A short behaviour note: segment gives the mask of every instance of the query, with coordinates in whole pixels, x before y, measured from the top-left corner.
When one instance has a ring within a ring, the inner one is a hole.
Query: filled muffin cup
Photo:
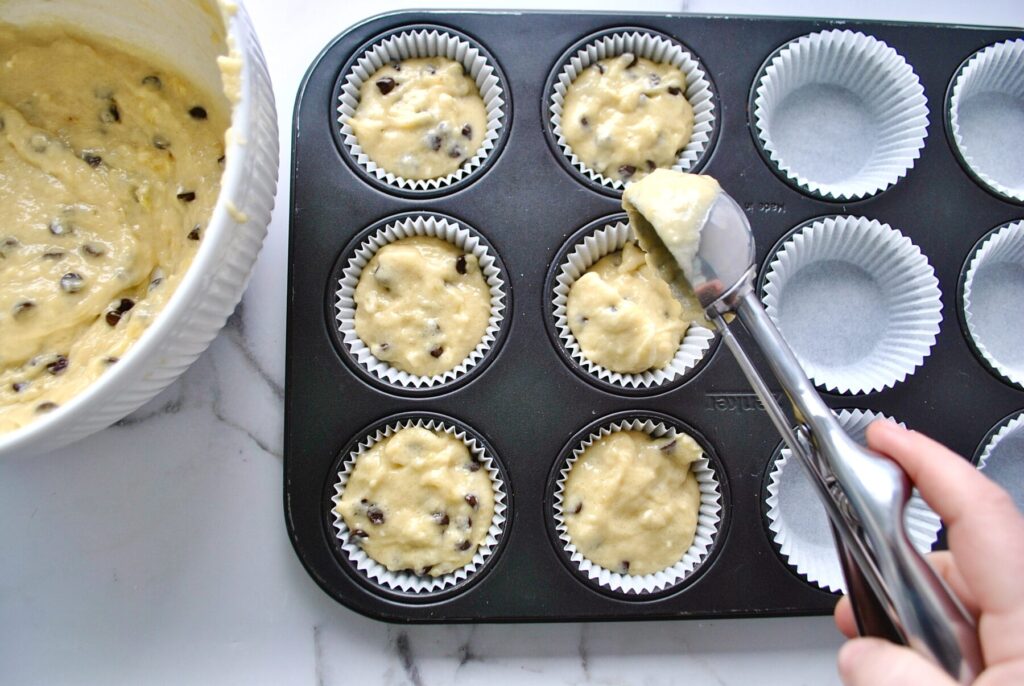
[[[786,447],[780,446],[772,462],[766,485],[766,516],[768,529],[780,554],[787,564],[810,583],[832,593],[847,593],[845,581],[826,510],[803,462]],[[911,542],[922,554],[930,551],[938,536],[942,521],[915,491],[905,509],[904,522]],[[889,418],[871,411],[844,409],[836,415],[840,424],[859,444],[866,445],[865,431],[872,421]]]
[[[978,469],[1010,493],[1018,509],[1024,512],[1024,411],[1020,411],[1003,420],[989,433],[989,437],[979,449],[977,464]]]
[[[1024,136],[1024,38],[993,44],[979,51],[966,60],[953,81],[947,107],[949,129],[961,161],[967,169],[982,185],[1003,198],[1024,204],[1024,159],[1015,152]]]
[[[942,304],[939,283],[927,258],[910,239],[888,225],[861,217],[835,216],[808,221],[780,243],[764,271],[762,291],[765,308],[813,382],[827,391],[852,394],[880,391],[902,381],[919,367],[930,353],[940,328]]]
[[[415,389],[430,389],[456,380],[465,376],[486,357],[495,345],[508,307],[505,278],[496,256],[476,231],[451,218],[427,213],[413,213],[387,222],[360,242],[342,270],[337,286],[334,305],[337,334],[345,351],[357,365],[378,381],[398,388]],[[355,321],[356,304],[355,293],[363,269],[381,248],[391,243],[413,236],[433,237],[443,240],[476,257],[490,294],[490,314],[486,328],[480,341],[461,363],[446,372],[430,376],[415,375],[400,369],[376,357],[356,332]]]
[[[911,66],[894,49],[878,39],[859,32],[835,29],[806,35],[789,42],[768,59],[753,87],[750,109],[753,129],[762,154],[787,182],[805,193],[827,200],[844,201],[861,199],[882,192],[902,179],[913,166],[924,145],[928,123],[928,107],[922,84]]]
[[[685,172],[697,170],[710,151],[717,128],[717,107],[714,87],[708,73],[697,57],[678,42],[663,34],[648,30],[623,29],[607,31],[584,40],[580,46],[571,50],[559,63],[552,77],[546,104],[552,133],[556,145],[570,165],[584,180],[604,188],[621,192],[626,185],[622,180],[610,178],[586,166],[573,151],[563,134],[561,123],[565,98],[571,85],[586,68],[601,60],[631,53],[638,57],[677,67],[686,76],[686,90],[684,94],[694,110],[694,126],[690,140],[678,155],[672,169]]]
[[[972,253],[964,278],[962,293],[963,318],[976,351],[988,366],[1005,380],[1019,388],[1024,388],[1024,348],[1020,341],[1020,334],[1024,329],[1024,310],[1021,306],[1024,298],[1024,219],[1001,226],[984,238]]]
[[[715,338],[715,331],[694,323],[688,327],[673,358],[664,367],[633,374],[616,372],[593,362],[587,358],[569,326],[567,312],[568,295],[574,283],[602,258],[621,250],[628,241],[636,240],[627,220],[610,220],[584,237],[569,251],[555,273],[550,301],[555,329],[559,342],[575,364],[588,375],[610,385],[628,389],[656,389],[690,373],[707,355]]]
[[[357,57],[353,59],[341,78],[337,92],[338,125],[343,151],[366,176],[382,184],[406,191],[431,191],[443,189],[470,179],[499,148],[509,114],[508,91],[501,73],[496,64],[483,47],[463,35],[441,27],[393,33],[374,41]],[[455,171],[442,177],[426,179],[408,179],[379,166],[361,147],[351,125],[360,101],[360,90],[376,71],[386,65],[408,59],[432,57],[446,58],[461,64],[466,74],[473,79],[483,101],[487,117],[486,133],[480,147]]]
[[[496,459],[485,442],[468,429],[444,418],[431,416],[418,417],[410,416],[384,423],[366,432],[342,459],[335,484],[330,515],[341,552],[350,564],[370,583],[393,592],[415,596],[428,596],[450,590],[464,583],[482,570],[497,550],[504,534],[509,512],[509,502],[504,481]],[[355,540],[344,519],[337,511],[350,476],[360,456],[379,442],[404,429],[418,427],[452,436],[465,444],[474,460],[480,464],[490,478],[494,496],[494,514],[486,536],[477,549],[470,563],[450,573],[434,577],[409,570],[392,571],[369,556]]]
[[[706,453],[689,467],[698,482],[700,499],[695,536],[691,545],[678,562],[660,571],[643,575],[633,575],[610,570],[586,558],[573,543],[566,524],[565,501],[565,484],[573,466],[586,449],[600,439],[619,431],[637,431],[646,433],[656,438],[669,437],[684,433],[696,439],[687,429],[666,417],[636,413],[635,416],[609,421],[590,432],[577,442],[559,466],[553,486],[552,503],[554,531],[557,540],[575,571],[590,584],[604,590],[638,599],[674,589],[690,579],[708,561],[722,528],[724,500],[720,477]]]

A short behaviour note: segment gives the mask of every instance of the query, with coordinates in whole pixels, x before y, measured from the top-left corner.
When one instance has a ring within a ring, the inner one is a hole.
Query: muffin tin
[[[718,179],[748,212],[756,238],[762,275],[785,237],[812,220],[839,215],[862,217],[889,225],[919,246],[938,279],[943,307],[939,333],[922,365],[904,380],[875,393],[822,393],[832,408],[858,408],[898,418],[966,455],[979,455],[991,429],[1024,408],[1024,390],[991,372],[968,332],[959,294],[967,262],[979,240],[996,227],[1024,218],[1024,206],[984,188],[957,154],[944,114],[953,78],[971,56],[988,45],[1021,38],[1021,30],[825,20],[617,14],[404,12],[371,19],[344,32],[317,57],[298,93],[294,124],[288,313],[284,502],[288,531],[300,560],[317,583],[337,601],[371,617],[398,622],[551,621],[818,614],[830,612],[837,597],[812,585],[785,562],[767,525],[765,485],[780,440],[731,356],[714,340],[695,367],[668,383],[636,387],[604,382],[574,361],[557,334],[551,285],[566,255],[592,230],[621,220],[620,191],[575,172],[554,137],[550,108],[552,83],[575,50],[608,33],[647,31],[666,36],[698,59],[714,88],[715,126],[697,167]],[[383,588],[357,569],[336,535],[331,503],[342,466],[352,450],[380,427],[413,416],[462,427],[485,445],[501,470],[507,498],[502,534],[489,558],[475,573],[440,593],[405,593]],[[580,574],[556,535],[554,494],[559,471],[582,435],[625,418],[652,415],[692,431],[720,478],[722,515],[713,544],[698,568],[681,583],[651,596],[617,593]],[[871,36],[895,50],[912,67],[927,97],[928,131],[920,157],[896,184],[856,202],[834,202],[786,180],[760,145],[750,108],[759,76],[782,47],[805,35],[839,28]],[[347,351],[337,327],[337,292],[347,261],[369,234],[410,215],[444,217],[476,233],[494,254],[504,282],[506,310],[494,341],[479,363],[450,381],[417,387],[394,384],[368,373]],[[356,60],[380,41],[406,31],[449,32],[482,51],[501,84],[504,113],[494,147],[469,175],[436,188],[401,188],[368,174],[349,153],[339,125],[339,95]]]

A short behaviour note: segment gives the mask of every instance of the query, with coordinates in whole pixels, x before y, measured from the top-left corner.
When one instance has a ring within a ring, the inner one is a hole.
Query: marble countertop
[[[282,151],[281,184],[269,234],[244,300],[207,352],[170,388],[123,422],[54,454],[0,463],[0,682],[12,684],[121,683],[312,684],[447,684],[536,682],[567,684],[837,684],[833,659],[842,639],[828,617],[613,624],[496,625],[409,628],[378,623],[339,606],[319,589],[300,566],[285,532],[282,502],[282,450],[289,143],[293,100],[304,71],[325,43],[356,20],[415,3],[248,0],[247,4],[265,48],[278,100]],[[696,0],[677,2],[640,0],[629,7],[643,10],[852,17],[1024,25],[1024,7],[1016,0],[977,3],[870,0]],[[608,1],[448,2],[444,6],[622,9],[622,3]]]

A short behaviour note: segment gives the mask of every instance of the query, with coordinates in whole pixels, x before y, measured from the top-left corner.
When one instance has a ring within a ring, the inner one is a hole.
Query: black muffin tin
[[[893,389],[861,395],[823,394],[829,406],[877,410],[936,437],[963,455],[972,455],[995,423],[1024,406],[1024,392],[992,375],[973,352],[956,304],[960,271],[979,238],[998,225],[1024,216],[1024,207],[1001,199],[981,188],[958,162],[944,118],[947,90],[962,61],[985,45],[1022,36],[1021,30],[832,20],[590,13],[404,12],[373,18],[342,33],[317,58],[299,89],[294,120],[288,309],[284,503],[288,532],[303,564],[319,585],[336,600],[370,617],[399,622],[594,620],[817,614],[830,612],[837,598],[808,583],[783,562],[767,533],[762,512],[762,483],[779,438],[726,348],[714,345],[706,362],[682,382],[643,393],[619,391],[576,371],[550,330],[549,270],[571,236],[590,223],[621,212],[619,194],[585,183],[567,169],[549,134],[547,84],[566,51],[591,34],[624,26],[655,30],[677,39],[701,61],[717,89],[717,134],[700,170],[717,178],[747,211],[756,236],[761,270],[770,248],[793,227],[819,215],[856,214],[886,222],[912,239],[933,264],[942,290],[943,318],[936,345],[922,367]],[[331,525],[331,496],[344,450],[379,422],[408,413],[447,416],[466,424],[486,439],[506,472],[510,506],[505,535],[489,567],[452,592],[425,598],[382,592],[346,561]],[[576,434],[596,421],[631,411],[663,413],[693,428],[722,469],[725,518],[712,553],[693,579],[668,594],[634,598],[603,592],[575,575],[550,532],[551,475]],[[448,215],[480,231],[500,257],[509,278],[507,325],[487,363],[465,380],[427,392],[409,393],[373,382],[352,367],[332,333],[337,269],[353,240],[372,225],[408,211]],[[928,136],[919,161],[895,187],[860,202],[840,203],[811,198],[782,181],[757,151],[748,111],[751,88],[765,60],[781,45],[806,33],[834,28],[861,31],[882,40],[906,58],[922,81],[929,104]],[[506,91],[506,136],[500,149],[470,181],[427,194],[405,193],[368,181],[343,154],[337,132],[337,92],[347,63],[376,36],[432,24],[463,34],[484,47],[503,74]]]

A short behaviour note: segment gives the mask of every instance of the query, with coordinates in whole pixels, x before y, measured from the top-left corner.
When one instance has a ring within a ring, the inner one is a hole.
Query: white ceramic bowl
[[[242,7],[224,2],[227,30],[216,0],[49,0],[4,0],[0,20],[21,25],[55,20],[126,45],[141,55],[152,54],[158,63],[170,64],[209,93],[223,93],[217,59],[231,45],[231,55],[241,60],[240,97],[232,108],[231,127],[221,192],[195,259],[167,306],[119,363],[76,397],[53,412],[13,432],[0,434],[0,458],[53,450],[106,427],[135,410],[175,380],[209,345],[241,298],[266,233],[275,197],[279,156],[276,110],[268,71],[250,19]]]

